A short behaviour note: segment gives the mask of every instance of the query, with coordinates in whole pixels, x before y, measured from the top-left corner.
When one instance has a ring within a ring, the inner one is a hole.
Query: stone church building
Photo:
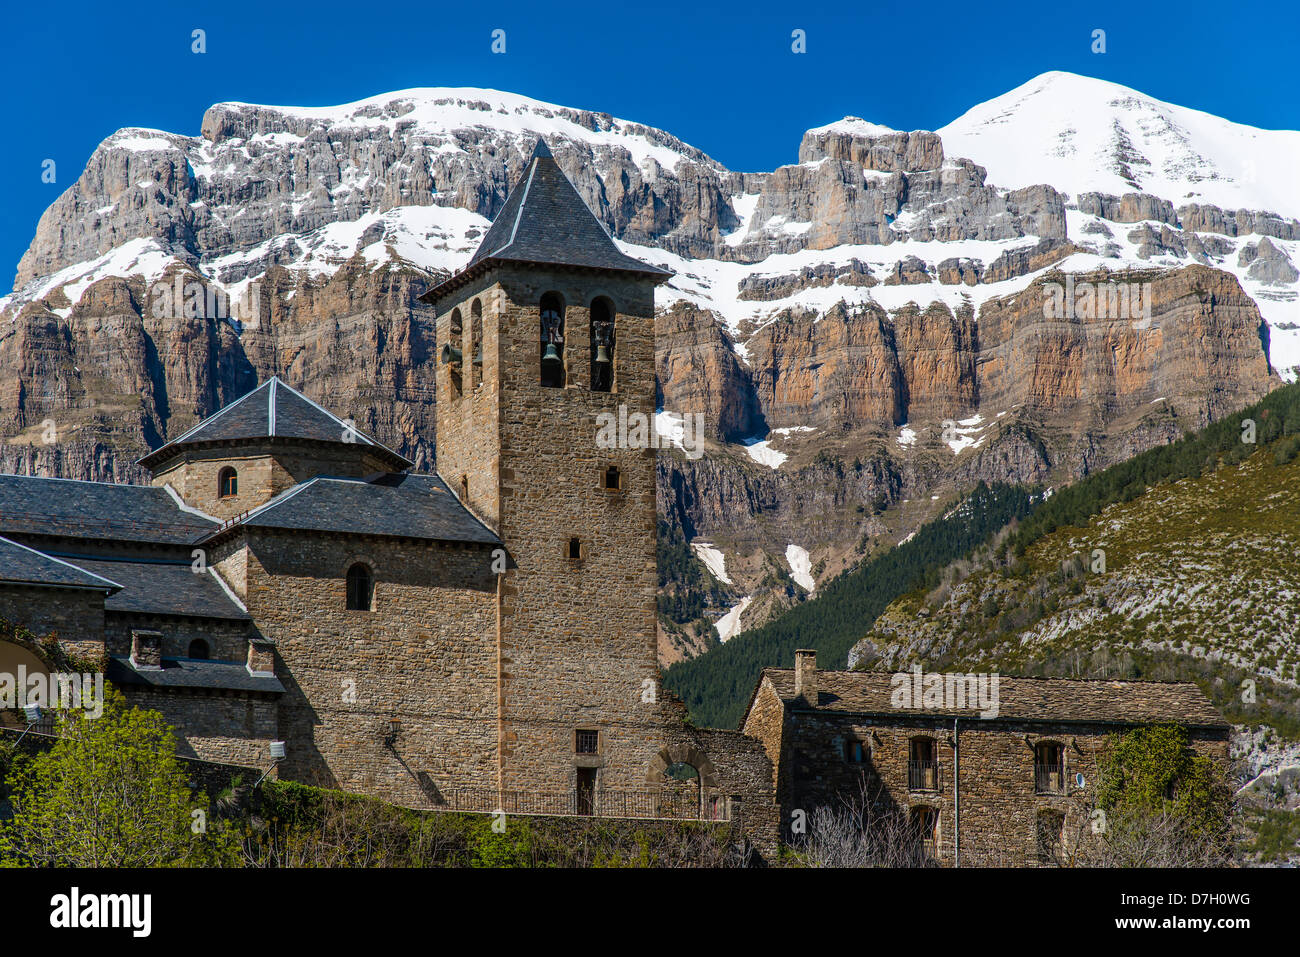
[[[760,743],[733,732],[689,728],[681,705],[661,693],[656,653],[656,509],[654,448],[598,448],[600,413],[655,413],[654,292],[671,274],[622,254],[541,143],[468,266],[424,295],[437,311],[437,474],[414,474],[408,461],[274,377],[140,460],[153,477],[150,487],[0,475],[0,615],[87,657],[105,656],[107,676],[136,703],[160,710],[177,729],[184,753],[209,760],[266,768],[272,740],[285,742],[280,777],[377,795],[409,806],[720,818],[744,814],[756,828],[776,827],[770,763]],[[21,662],[39,669],[34,650],[0,643],[0,670]],[[687,784],[664,772],[685,763],[698,772]]]
[[[1090,756],[1108,728],[1175,719],[1196,725],[1198,746],[1223,751],[1227,727],[1195,689],[1092,688],[1076,682],[1012,682],[1002,721],[960,723],[960,715],[900,713],[888,706],[887,676],[818,671],[808,652],[798,670],[763,672],[742,730],[694,729],[681,704],[661,691],[656,642],[656,450],[599,443],[600,419],[655,412],[654,292],[671,274],[621,253],[541,142],[468,265],[424,294],[436,312],[436,473],[415,474],[412,463],[274,376],[140,460],[152,484],[126,485],[0,475],[0,619],[57,641],[74,661],[99,669],[134,703],[160,711],[175,728],[185,756],[262,769],[272,768],[272,742],[285,744],[274,771],[282,778],[359,792],[418,808],[740,820],[759,846],[772,849],[800,810],[831,802],[870,768],[897,806],[909,808],[941,861],[1007,825],[1022,843],[1044,814],[1065,813],[1055,789],[1093,774]],[[0,675],[51,670],[40,642],[0,629]]]

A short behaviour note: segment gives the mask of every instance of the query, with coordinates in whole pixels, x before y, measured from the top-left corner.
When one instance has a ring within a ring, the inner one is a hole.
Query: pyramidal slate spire
[[[420,298],[432,302],[493,262],[504,262],[571,266],[636,273],[666,281],[673,273],[623,253],[559,167],[544,139],[539,138],[524,170],[466,268]]]

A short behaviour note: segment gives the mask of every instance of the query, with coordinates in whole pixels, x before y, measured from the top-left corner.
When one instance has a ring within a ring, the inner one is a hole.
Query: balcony
[[[937,761],[911,759],[908,764],[908,785],[910,791],[936,791],[940,789],[939,765]]]
[[[1035,762],[1034,769],[1035,793],[1040,794],[1066,794],[1066,779],[1063,765],[1058,763],[1046,764]]]

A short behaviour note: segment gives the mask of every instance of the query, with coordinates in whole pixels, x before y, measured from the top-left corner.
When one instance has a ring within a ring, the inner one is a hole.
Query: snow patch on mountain
[[[790,570],[790,577],[798,584],[811,594],[815,592],[816,584],[811,572],[811,562],[809,554],[806,549],[794,544],[789,544],[786,550],[785,557]]]
[[[696,555],[705,565],[713,576],[724,584],[734,584],[726,571],[726,558],[723,552],[710,543],[698,542],[691,542],[691,548]]]

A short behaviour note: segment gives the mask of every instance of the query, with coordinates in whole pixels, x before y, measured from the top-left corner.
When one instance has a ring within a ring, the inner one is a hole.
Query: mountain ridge
[[[1199,426],[1274,387],[1299,369],[1300,224],[1275,210],[1222,209],[1147,193],[1072,193],[1053,183],[1003,183],[932,131],[897,131],[861,120],[841,120],[805,132],[795,162],[765,173],[736,172],[662,129],[500,91],[420,87],[323,108],[220,103],[206,110],[198,137],[132,128],[105,137],[79,179],[43,214],[11,295],[0,298],[0,469],[139,481],[133,459],[276,373],[426,468],[433,462],[432,317],[417,296],[469,259],[540,135],[546,135],[558,163],[625,253],[677,273],[660,297],[659,403],[665,411],[705,414],[706,458],[695,462],[671,451],[660,455],[661,518],[718,548],[735,577],[733,616],[749,626],[806,594],[800,576],[823,582],[859,560],[861,540],[898,542],[933,515],[934,503],[983,481],[1067,481]],[[1047,318],[1043,303],[1068,278],[1151,285],[1152,321],[1117,317]],[[244,307],[240,314],[157,315],[158,292],[180,281]],[[36,425],[53,418],[65,438],[46,447]],[[808,570],[792,568],[789,555],[808,555]]]

